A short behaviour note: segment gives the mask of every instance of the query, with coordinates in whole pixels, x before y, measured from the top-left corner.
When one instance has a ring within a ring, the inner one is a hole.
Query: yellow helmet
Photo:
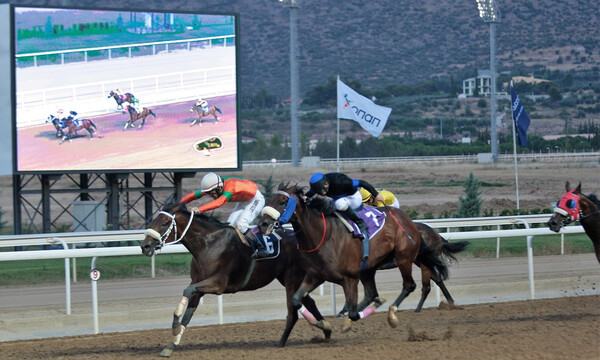
[[[362,202],[366,202],[371,198],[372,194],[367,190],[363,188],[362,188],[359,190],[362,197]]]

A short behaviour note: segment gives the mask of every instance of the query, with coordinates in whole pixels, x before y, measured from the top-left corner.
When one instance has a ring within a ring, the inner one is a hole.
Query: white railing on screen
[[[16,105],[18,115],[17,128],[39,125],[43,125],[48,115],[53,113],[59,108],[66,108],[65,104],[77,104],[71,108],[86,116],[90,116],[107,113],[116,109],[116,102],[111,98],[107,98],[109,91],[118,88],[126,89],[140,99],[145,106],[154,106],[174,102],[192,100],[201,92],[207,98],[217,96],[230,95],[236,93],[236,75],[234,66],[225,66],[191,71],[166,73],[158,75],[128,78],[117,81],[96,82],[70,86],[56,87],[17,93]]]

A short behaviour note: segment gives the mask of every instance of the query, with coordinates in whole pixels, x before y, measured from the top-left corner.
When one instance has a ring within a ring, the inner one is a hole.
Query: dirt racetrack
[[[424,309],[419,315],[407,309],[398,313],[401,323],[395,330],[388,325],[385,312],[380,312],[356,323],[348,333],[340,333],[341,320],[327,317],[334,329],[330,342],[325,342],[321,332],[300,320],[293,331],[286,347],[280,349],[276,345],[284,327],[284,320],[192,327],[188,328],[181,343],[171,358],[184,359],[413,359],[597,359],[600,354],[600,295],[471,305],[450,309],[442,303],[441,307]],[[168,329],[133,332],[6,342],[0,343],[0,359],[142,359],[159,358],[159,352],[172,338]]]

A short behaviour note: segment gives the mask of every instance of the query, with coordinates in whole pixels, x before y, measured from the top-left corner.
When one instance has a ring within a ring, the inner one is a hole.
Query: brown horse
[[[118,110],[122,110],[123,109],[123,105],[125,102],[130,103],[131,103],[133,98],[134,98],[133,94],[129,93],[120,94],[116,91],[112,89],[109,93],[108,98],[109,98],[113,97],[117,104],[117,108]]]
[[[172,325],[174,340],[162,351],[161,356],[170,356],[180,341],[185,328],[191,320],[200,300],[206,293],[213,294],[233,293],[253,290],[266,286],[275,279],[285,286],[288,311],[285,330],[278,345],[284,346],[298,318],[297,310],[292,304],[291,298],[302,282],[304,272],[299,265],[299,257],[296,239],[284,232],[280,232],[279,253],[270,257],[258,260],[251,257],[251,248],[244,244],[234,228],[211,217],[201,214],[190,212],[184,203],[169,203],[164,205],[163,209],[153,220],[141,245],[142,253],[147,256],[151,256],[166,244],[181,242],[192,255],[190,274],[191,284],[184,290],[182,300],[175,310]],[[323,331],[326,339],[330,338],[331,326],[324,320],[312,298],[306,294],[300,301],[314,317],[307,316],[307,321]]]
[[[208,111],[203,111],[202,107],[196,104],[190,108],[190,112],[196,112],[198,117],[192,121],[191,126],[195,125],[197,123],[201,124],[203,121],[203,117],[208,116],[213,116],[215,120],[215,124],[219,122],[219,118],[217,114],[218,112],[221,116],[223,114],[222,113],[221,109],[213,105],[210,105]]]
[[[574,221],[579,221],[588,236],[592,241],[598,262],[600,263],[600,201],[594,193],[586,196],[581,193],[581,182],[575,189],[571,191],[569,182],[565,183],[566,192],[558,202],[553,214],[547,223],[550,230],[557,232],[563,227]]]
[[[289,220],[295,231],[303,267],[307,272],[298,290],[294,295],[292,300],[295,308],[299,308],[301,299],[325,281],[336,283],[343,287],[349,316],[344,323],[343,331],[349,330],[351,321],[356,321],[375,312],[375,306],[359,313],[357,305],[358,299],[358,285],[363,254],[363,246],[360,240],[347,230],[342,221],[335,217],[326,217],[321,210],[324,202],[330,203],[328,199],[317,195],[312,198],[309,205],[305,202],[303,188],[281,184],[267,206],[263,210],[263,215],[258,225],[262,233],[268,234],[275,228]],[[431,249],[421,242],[418,230],[414,222],[402,210],[395,208],[385,208],[386,219],[382,229],[371,238],[368,262],[362,265],[365,272],[375,272],[379,267],[393,261],[398,267],[403,277],[403,289],[388,311],[388,322],[393,327],[397,326],[398,320],[395,314],[398,306],[416,287],[412,274],[412,264],[417,260],[437,274],[442,279],[446,279],[448,270],[446,264],[436,256]],[[368,293],[377,293],[373,283],[363,283]]]
[[[142,123],[140,124],[140,128],[143,128],[146,118],[150,115],[152,115],[156,120],[156,115],[151,109],[143,107],[141,112],[138,112],[133,106],[129,105],[128,107],[128,111],[130,116],[130,118],[126,124],[125,123],[124,130],[126,130],[128,126],[129,127],[135,127],[134,122],[141,119]]]
[[[454,254],[463,251],[470,243],[467,241],[462,241],[450,243],[436,232],[433,228],[426,224],[417,222],[416,224],[422,241],[435,252],[437,256],[444,256],[450,260],[458,261]],[[428,296],[431,290],[431,279],[439,286],[449,305],[454,305],[454,300],[447,289],[443,280],[431,272],[428,268],[423,266],[418,261],[414,263],[421,268],[422,289],[421,298],[414,312],[420,312],[424,303]],[[385,301],[385,299],[380,298],[376,289],[374,276],[376,272],[361,272],[360,279],[363,284],[372,282],[372,286],[365,286],[365,296],[358,306],[358,310],[361,311],[374,302],[378,306],[382,305]],[[383,266],[378,270],[389,269],[396,267],[393,263]],[[338,314],[339,317],[346,313],[348,308],[344,307]],[[367,293],[366,289],[375,289],[374,293]]]
[[[78,119],[77,121],[71,120],[66,120],[64,123],[55,118],[51,121],[55,126],[57,130],[57,136],[59,128],[62,135],[60,142],[61,145],[64,141],[70,140],[78,136],[78,131],[83,129],[87,131],[90,135],[90,140],[94,138],[94,136],[97,132],[97,127],[94,122],[90,119]]]

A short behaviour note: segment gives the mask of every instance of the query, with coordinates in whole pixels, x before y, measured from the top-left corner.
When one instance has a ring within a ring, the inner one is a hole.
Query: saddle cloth
[[[363,206],[357,210],[356,209],[357,214],[364,220],[367,226],[367,233],[370,239],[377,234],[383,227],[385,223],[386,217],[385,213],[382,212],[373,207],[367,206]],[[341,219],[349,224],[352,230],[348,229],[353,232],[354,236],[362,239],[364,236],[360,231],[357,225],[351,220],[343,213],[338,213],[336,210],[336,214]]]

